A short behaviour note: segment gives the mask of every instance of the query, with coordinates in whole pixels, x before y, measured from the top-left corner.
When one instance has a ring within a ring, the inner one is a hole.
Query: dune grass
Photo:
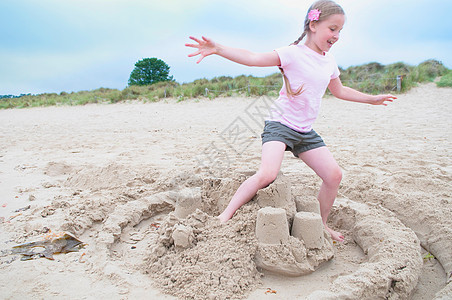
[[[265,77],[258,77],[241,75],[236,77],[223,76],[210,79],[199,79],[189,83],[180,84],[174,81],[157,83],[147,86],[129,86],[122,90],[105,88],[101,88],[89,91],[50,93],[34,95],[24,95],[20,97],[0,99],[0,109],[61,105],[82,105],[90,103],[115,103],[127,100],[136,100],[144,102],[153,102],[165,98],[174,98],[180,101],[191,98],[208,98],[212,99],[221,96],[277,96],[282,84],[281,73],[275,73]],[[385,65],[375,62],[358,66],[353,66],[346,69],[341,69],[341,79],[344,85],[372,94],[397,91],[397,76],[402,76],[401,92],[405,92],[419,83],[432,81],[436,78],[442,76],[437,83],[438,87],[452,86],[452,71],[447,69],[441,62],[434,60],[428,60],[415,67],[401,62]]]
[[[447,74],[443,75],[437,83],[436,83],[438,87],[452,87],[452,70],[450,70]]]
[[[430,82],[434,81],[437,77],[445,75],[449,71],[441,62],[434,60],[428,60],[421,63],[417,66],[412,66],[401,62],[385,65],[374,62],[356,67],[352,66],[345,70],[341,70],[341,79],[343,84],[354,88],[364,92],[373,94],[387,92],[397,92],[397,76],[402,76],[401,87],[401,92],[405,92],[414,87],[419,83]]]

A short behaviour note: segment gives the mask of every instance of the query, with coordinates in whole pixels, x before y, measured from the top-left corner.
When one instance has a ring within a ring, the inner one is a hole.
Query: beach
[[[330,225],[346,235],[344,243],[335,243],[322,236],[324,252],[316,252],[291,235],[272,250],[276,258],[268,256],[269,246],[256,238],[256,220],[264,205],[257,197],[240,209],[228,223],[220,224],[215,217],[228,202],[240,183],[259,168],[264,113],[274,99],[266,96],[253,98],[235,97],[184,100],[168,99],[153,103],[130,101],[117,104],[98,104],[0,110],[0,251],[0,298],[5,299],[91,299],[262,299],[365,299],[368,294],[377,299],[452,299],[452,118],[452,88],[437,88],[434,83],[419,85],[385,107],[341,101],[331,96],[323,98],[321,112],[313,127],[322,137],[344,172],[336,203],[329,218]],[[298,210],[293,202],[316,198],[321,181],[304,163],[287,151],[282,166],[280,184],[266,195],[284,194],[293,213],[287,216],[289,229]],[[84,243],[79,251],[54,255],[53,260],[42,257],[21,261],[21,255],[10,252],[15,245],[57,236],[65,231]],[[285,250],[298,263],[307,257],[309,273],[300,265],[293,276],[281,262],[287,257]],[[306,250],[304,256],[296,252],[301,248]]]

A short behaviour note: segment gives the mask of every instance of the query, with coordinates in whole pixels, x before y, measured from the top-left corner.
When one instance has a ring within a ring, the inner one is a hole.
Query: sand
[[[278,180],[262,191],[226,224],[220,224],[215,217],[225,206],[240,183],[255,172],[259,165],[264,111],[273,99],[267,97],[200,99],[178,102],[173,99],[156,103],[129,102],[118,104],[0,110],[0,295],[2,299],[80,298],[113,299],[257,299],[264,297],[284,299],[452,299],[452,171],[451,167],[452,89],[424,84],[401,96],[387,107],[377,107],[325,98],[315,128],[320,133],[343,170],[344,177],[328,223],[346,235],[345,243],[334,243],[318,225],[318,207],[315,197],[321,182],[312,171],[290,153],[286,153]],[[21,256],[10,252],[14,245],[40,240],[60,232],[68,232],[86,244],[81,251],[54,255],[54,260],[43,258],[21,261]]]

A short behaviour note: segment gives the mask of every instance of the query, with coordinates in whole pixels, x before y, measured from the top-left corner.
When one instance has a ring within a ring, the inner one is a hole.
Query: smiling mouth
[[[328,40],[327,42],[330,47],[334,44],[334,43],[335,42],[331,41]]]

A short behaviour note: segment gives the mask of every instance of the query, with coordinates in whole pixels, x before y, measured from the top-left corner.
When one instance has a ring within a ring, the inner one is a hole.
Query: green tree
[[[128,83],[130,85],[150,85],[157,82],[166,81],[172,81],[174,76],[169,76],[169,72],[170,68],[165,62],[159,59],[155,58],[144,58],[136,63],[133,71],[131,72]]]

